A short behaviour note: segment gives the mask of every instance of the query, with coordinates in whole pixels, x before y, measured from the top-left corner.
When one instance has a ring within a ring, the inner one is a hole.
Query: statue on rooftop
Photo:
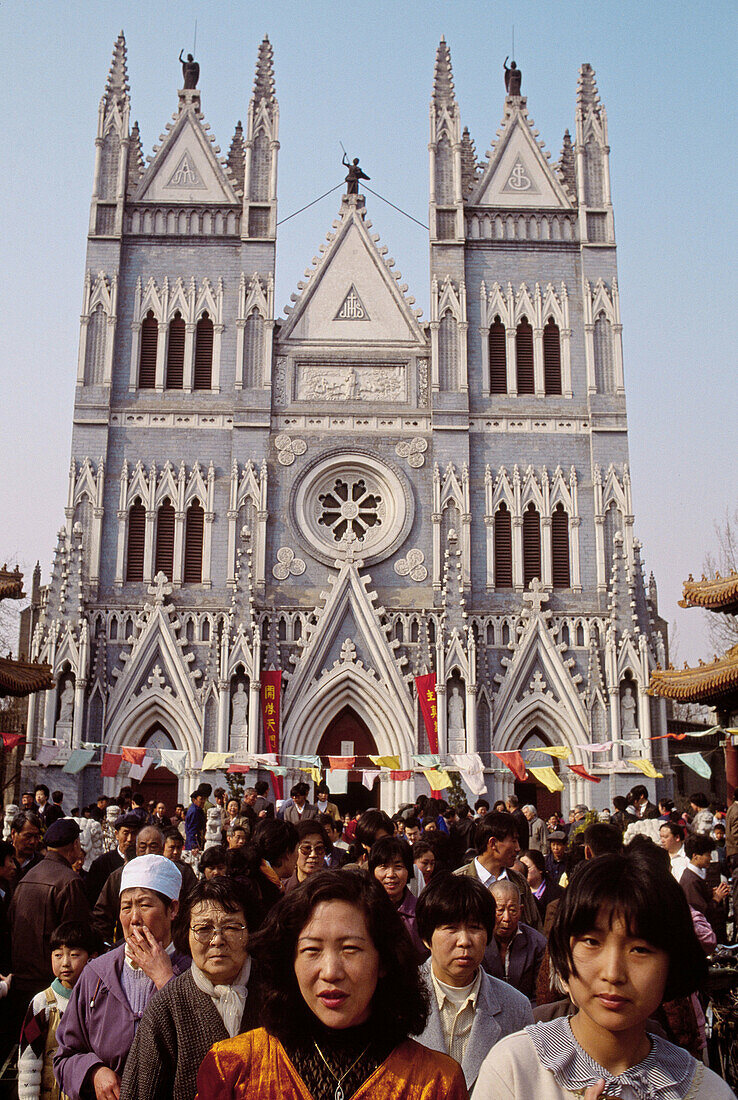
[[[508,96],[521,96],[521,90],[522,72],[517,66],[515,61],[513,60],[508,68],[507,64],[508,58],[507,56],[504,63],[505,77],[505,85]]]
[[[195,89],[199,80],[200,68],[199,64],[194,60],[193,55],[188,53],[186,60],[183,60],[183,50],[180,50],[179,60],[182,65],[184,83],[183,84],[184,89]]]
[[[359,195],[359,180],[370,180],[369,176],[365,174],[359,166],[359,158],[354,158],[353,162],[349,162],[345,152],[341,163],[348,168],[348,172],[345,181],[347,185],[346,195]]]

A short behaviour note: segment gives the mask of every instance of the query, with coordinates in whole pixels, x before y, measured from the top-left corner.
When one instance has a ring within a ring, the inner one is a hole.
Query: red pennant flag
[[[101,777],[107,777],[112,778],[116,776],[122,763],[123,758],[122,754],[109,753],[105,753],[103,759],[101,767]]]
[[[435,673],[415,677],[416,688],[427,734],[429,747],[432,754],[438,754],[438,737],[437,700]]]
[[[11,749],[14,748],[25,740],[24,736],[20,734],[7,733],[3,732],[0,735],[2,739],[3,747],[7,749]]]
[[[592,782],[597,783],[601,782],[601,777],[595,776],[589,773],[585,770],[584,766],[575,764],[568,765],[570,771],[571,771],[580,777]]]
[[[527,778],[527,774],[525,765],[521,752],[517,751],[499,752],[493,753],[513,773],[520,782],[525,782]]]
[[[406,780],[410,779],[412,774],[412,770],[397,770],[393,771],[390,771],[390,779],[398,781]]]
[[[340,757],[328,756],[330,770],[350,770],[355,766],[356,756],[346,757]]]
[[[121,752],[122,760],[137,765],[141,765],[146,754],[146,747],[127,747],[123,746]]]
[[[230,764],[227,769],[227,773],[234,774],[244,774],[249,772],[249,766],[244,764]]]

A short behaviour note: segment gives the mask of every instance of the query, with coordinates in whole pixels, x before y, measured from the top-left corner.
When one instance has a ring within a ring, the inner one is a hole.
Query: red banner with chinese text
[[[282,673],[280,669],[279,670],[262,671],[260,676],[261,686],[260,699],[266,752],[278,754],[279,750],[280,715],[280,704]],[[272,781],[276,798],[283,798],[283,784],[282,777],[272,774]]]
[[[432,754],[438,754],[438,728],[436,682],[435,673],[415,677],[416,688],[428,738],[429,748]]]

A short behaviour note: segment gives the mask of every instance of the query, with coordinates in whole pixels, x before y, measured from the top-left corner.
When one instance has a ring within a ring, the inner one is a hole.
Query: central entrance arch
[[[143,794],[147,802],[151,800],[155,803],[160,801],[164,803],[170,816],[174,814],[175,807],[178,801],[178,779],[168,768],[151,766],[142,781],[132,783],[133,788]],[[156,749],[167,748],[175,748],[174,744],[168,733],[159,723],[154,723],[141,741],[140,745]]]
[[[348,704],[330,721],[321,738],[318,748],[318,756],[355,756],[357,765],[371,767],[370,755],[379,755],[376,743],[368,726]],[[361,771],[348,771],[347,791],[344,795],[331,792],[331,800],[337,804],[342,814],[348,813],[353,814],[379,805],[378,783],[375,779],[374,788],[370,792],[362,782]]]
[[[553,814],[561,814],[561,791],[551,792],[544,786],[532,781],[521,782],[516,780],[514,786],[514,790],[522,805],[530,804],[535,806],[539,816],[544,822]],[[538,727],[533,727],[520,744],[520,750],[550,747],[550,744]],[[558,776],[560,768],[557,757],[553,757],[541,762],[552,767]]]

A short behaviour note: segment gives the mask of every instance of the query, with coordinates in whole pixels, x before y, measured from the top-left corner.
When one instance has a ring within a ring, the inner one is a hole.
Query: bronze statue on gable
[[[515,96],[519,97],[521,93],[522,72],[517,66],[515,61],[513,60],[508,68],[507,63],[509,58],[509,54],[504,63],[505,79],[505,85],[508,96]]]
[[[348,172],[345,181],[347,185],[346,195],[359,195],[359,180],[370,180],[369,176],[365,174],[359,166],[359,158],[354,158],[353,162],[350,163],[345,152],[341,163],[348,168]]]
[[[200,68],[199,64],[194,60],[193,55],[188,53],[186,60],[183,60],[183,50],[180,50],[179,60],[182,65],[183,77],[183,85],[184,89],[195,89],[199,80]]]

